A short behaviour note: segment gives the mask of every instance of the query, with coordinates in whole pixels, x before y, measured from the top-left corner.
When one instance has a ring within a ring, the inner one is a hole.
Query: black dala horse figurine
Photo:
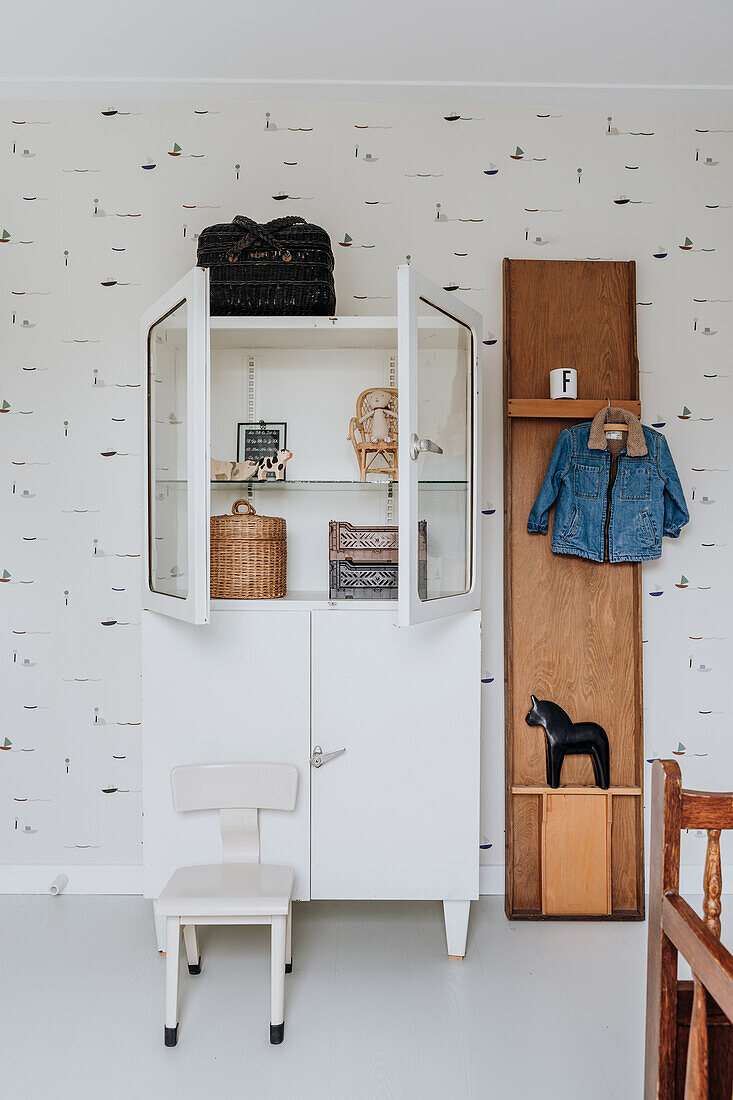
[[[566,755],[587,754],[591,757],[596,785],[605,790],[610,786],[609,742],[606,732],[599,724],[591,722],[573,723],[567,713],[557,704],[549,700],[539,700],[531,694],[532,708],[526,716],[527,725],[544,727],[546,742],[547,781],[552,789],[559,788],[563,760]]]

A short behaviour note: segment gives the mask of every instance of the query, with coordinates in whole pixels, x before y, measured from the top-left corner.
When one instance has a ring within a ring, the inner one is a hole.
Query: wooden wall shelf
[[[635,265],[631,262],[504,260],[504,419],[506,748],[506,914],[513,919],[573,918],[638,919],[644,914],[641,574],[638,563],[599,563],[551,552],[551,535],[527,534],[527,519],[561,430],[590,418],[608,402],[640,415],[636,328]],[[563,769],[564,786],[557,790],[547,787],[544,732],[525,723],[531,695],[556,701],[576,721],[597,721],[608,731],[612,788],[607,793],[596,787],[589,758],[582,756],[567,757]],[[548,399],[548,371],[570,365],[577,370],[580,400]]]
[[[518,418],[539,418],[592,419],[601,408],[608,403],[604,400],[592,399],[507,399],[507,416]],[[631,400],[611,398],[611,405],[632,412],[637,418],[641,416],[641,404],[639,400]]]

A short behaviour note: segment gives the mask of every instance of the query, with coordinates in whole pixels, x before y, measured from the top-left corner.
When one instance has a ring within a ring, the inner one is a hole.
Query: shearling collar
[[[603,425],[610,422],[619,422],[627,424],[629,428],[626,446],[626,452],[629,457],[640,457],[648,454],[643,428],[640,422],[630,411],[619,408],[606,406],[599,410],[592,422],[588,442],[588,449],[607,450],[607,440]]]

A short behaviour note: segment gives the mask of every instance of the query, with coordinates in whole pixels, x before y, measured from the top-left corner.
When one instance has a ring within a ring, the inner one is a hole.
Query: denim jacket
[[[629,413],[622,418],[633,421],[627,444],[616,458],[609,453],[602,427],[606,413],[618,414],[619,410],[603,410],[594,420],[565,429],[558,438],[544,480],[529,516],[527,531],[547,533],[549,510],[557,498],[552,539],[552,552],[578,556],[595,561],[630,562],[653,560],[660,557],[662,536],[677,538],[689,517],[681,484],[666,439],[655,430],[642,425]]]

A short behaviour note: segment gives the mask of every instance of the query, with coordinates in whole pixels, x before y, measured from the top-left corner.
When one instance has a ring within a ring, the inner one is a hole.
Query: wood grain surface
[[[610,746],[611,782],[614,786],[643,788],[641,661],[640,567],[634,563],[603,564],[551,552],[551,535],[528,534],[525,526],[560,431],[578,421],[573,417],[509,417],[509,401],[546,398],[549,370],[562,366],[577,368],[579,399],[638,401],[638,365],[636,355],[635,272],[633,263],[504,260],[505,518],[505,640],[507,852],[507,915],[541,915],[539,800],[512,791],[514,787],[546,784],[544,731],[525,724],[531,694],[558,702],[575,722],[596,721],[606,729]],[[611,881],[612,915],[637,917],[644,912],[642,799],[614,798],[611,837]],[[562,772],[563,785],[581,786],[595,783],[589,758],[567,757]]]

